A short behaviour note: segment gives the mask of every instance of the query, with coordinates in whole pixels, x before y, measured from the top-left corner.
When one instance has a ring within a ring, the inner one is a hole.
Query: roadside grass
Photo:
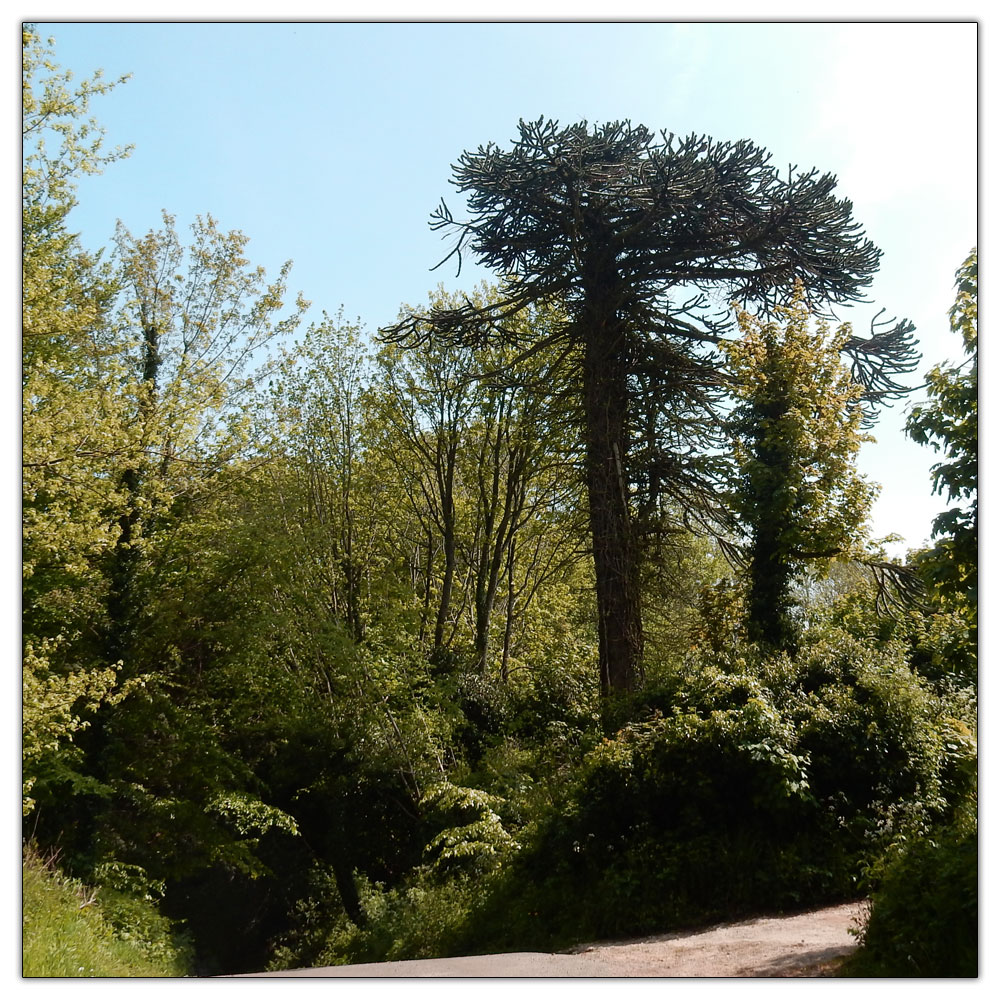
[[[22,975],[26,978],[111,977],[181,977],[187,972],[184,954],[177,950],[161,948],[159,954],[150,954],[149,942],[122,935],[104,916],[95,892],[61,873],[52,860],[45,860],[30,846],[23,850],[23,895]]]

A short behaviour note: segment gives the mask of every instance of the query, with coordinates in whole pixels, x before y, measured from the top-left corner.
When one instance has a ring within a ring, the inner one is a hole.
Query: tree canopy
[[[848,323],[833,331],[822,321],[812,329],[803,284],[797,283],[790,305],[777,308],[775,319],[766,323],[744,310],[737,313],[743,338],[726,346],[738,402],[727,423],[735,438],[735,483],[731,503],[746,539],[746,557],[749,572],[748,625],[751,637],[773,648],[793,649],[796,630],[790,618],[791,588],[797,573],[808,564],[841,556],[860,555],[867,537],[867,519],[878,489],[859,475],[853,464],[865,436],[861,433],[860,386],[853,382],[839,352],[852,334]]]

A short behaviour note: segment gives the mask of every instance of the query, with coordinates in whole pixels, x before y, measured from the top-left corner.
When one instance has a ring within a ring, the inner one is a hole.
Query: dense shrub
[[[939,602],[897,610],[893,615],[876,614],[870,592],[863,589],[836,599],[822,616],[833,625],[866,642],[884,644],[894,639],[904,644],[908,663],[916,672],[934,682],[936,687],[949,686],[975,687],[978,677],[978,659],[974,618],[965,607],[944,605]]]
[[[941,833],[911,841],[887,862],[879,888],[874,892],[867,921],[861,933],[861,947],[844,970],[846,975],[900,977],[976,977],[978,973],[978,839],[975,831],[952,827]]]
[[[797,731],[800,750],[810,758],[810,784],[818,800],[835,816],[851,848],[863,858],[874,857],[891,842],[893,832],[903,821],[926,825],[945,821],[954,805],[963,800],[975,781],[976,746],[971,732],[962,720],[951,717],[948,706],[925,680],[907,666],[905,648],[897,642],[880,646],[859,640],[835,628],[816,634],[781,677],[781,663],[766,665],[783,711]]]
[[[972,733],[928,684],[908,667],[903,644],[867,642],[828,626],[809,635],[797,656],[760,661],[751,647],[692,654],[685,671],[666,676],[621,711],[639,717],[599,744],[574,773],[563,797],[525,833],[525,847],[496,882],[496,889],[473,911],[460,944],[468,950],[565,945],[582,939],[652,932],[768,910],[783,910],[860,895],[869,886],[863,875],[904,830],[923,830],[946,822],[974,786],[976,750]]]
[[[431,957],[447,953],[458,928],[464,923],[473,900],[490,876],[499,870],[517,847],[499,812],[507,805],[502,798],[475,788],[461,787],[443,779],[427,788],[419,806],[430,838],[423,851],[423,863],[415,867],[403,883],[391,886],[355,874],[359,912],[352,915],[342,903],[342,881],[317,866],[310,896],[299,901],[291,918],[291,931],[275,946],[270,967],[276,969],[309,965],[327,965]]]
[[[796,752],[794,733],[763,697],[751,696],[740,707],[715,710],[704,716],[689,710],[627,726],[590,753],[563,808],[543,820],[522,857],[511,865],[493,897],[473,915],[466,943],[471,948],[562,946],[583,939],[650,932],[746,913],[758,908],[783,908],[851,893],[850,871],[844,860],[825,848],[827,820],[809,792],[805,759]]]
[[[342,915],[335,924],[312,963],[318,966],[430,958],[456,953],[454,944],[458,931],[467,919],[474,899],[482,890],[482,884],[463,876],[442,884],[426,876],[426,872],[417,872],[408,885],[392,889],[360,879],[360,895],[366,918],[364,925],[360,927]]]

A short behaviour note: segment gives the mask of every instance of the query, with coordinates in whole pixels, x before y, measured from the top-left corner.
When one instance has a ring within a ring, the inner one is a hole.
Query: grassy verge
[[[43,859],[30,846],[23,853],[23,944],[22,973],[24,977],[159,977],[182,976],[188,970],[185,953],[162,939],[156,941],[115,926],[106,918],[96,895],[80,883],[63,875],[54,864]],[[165,921],[153,913],[150,904],[141,904],[148,908],[147,921],[164,925]]]

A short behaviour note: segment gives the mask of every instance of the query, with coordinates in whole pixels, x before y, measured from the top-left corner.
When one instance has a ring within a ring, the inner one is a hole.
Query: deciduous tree
[[[263,268],[252,266],[243,254],[249,239],[239,231],[223,232],[209,215],[193,222],[191,246],[183,245],[172,217],[164,213],[162,229],[137,238],[120,225],[116,240],[124,290],[116,320],[116,333],[124,359],[131,367],[126,383],[129,405],[130,447],[116,462],[115,481],[123,500],[116,545],[109,563],[107,654],[110,661],[125,660],[127,675],[139,669],[131,660],[132,647],[155,616],[150,616],[141,592],[153,575],[167,568],[147,551],[159,535],[164,538],[205,498],[213,494],[220,476],[236,459],[249,457],[254,448],[243,406],[275,360],[262,358],[262,349],[273,340],[285,338],[296,328],[307,305],[300,295],[288,315],[282,316],[290,261],[275,281],[268,282]]]
[[[949,598],[956,598],[970,609],[975,620],[978,603],[978,253],[975,247],[956,273],[956,300],[950,311],[951,330],[961,336],[966,359],[960,365],[936,365],[928,374],[928,402],[913,407],[907,422],[907,432],[915,440],[943,454],[943,460],[932,467],[933,491],[945,496],[951,506],[934,519],[932,535],[937,541],[919,560],[933,589]]]
[[[71,741],[88,724],[81,706],[97,704],[115,685],[115,672],[100,661],[99,634],[105,588],[98,564],[115,544],[115,529],[108,513],[118,502],[107,481],[107,466],[126,445],[121,397],[114,388],[120,372],[104,334],[106,317],[117,288],[114,278],[68,229],[68,216],[76,203],[75,184],[81,175],[96,173],[128,151],[102,149],[103,129],[89,116],[91,99],[108,93],[120,81],[103,81],[99,73],[77,84],[56,64],[51,40],[44,42],[32,26],[22,30],[22,417],[23,717],[25,798],[32,787],[66,768],[67,760],[79,757]]]

